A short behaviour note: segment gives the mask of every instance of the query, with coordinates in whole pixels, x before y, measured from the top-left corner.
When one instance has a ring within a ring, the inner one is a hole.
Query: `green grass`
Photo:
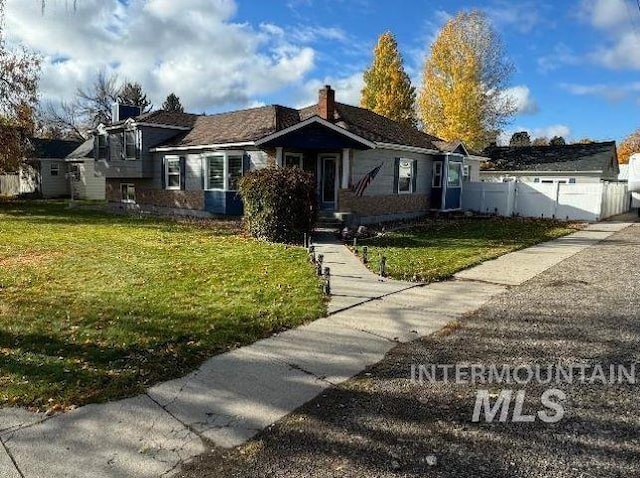
[[[361,245],[367,245],[369,250],[370,269],[379,272],[380,258],[384,255],[387,259],[387,271],[389,276],[396,279],[426,282],[446,279],[461,270],[486,260],[491,259],[506,253],[559,237],[575,231],[575,226],[547,220],[512,218],[462,218],[435,220],[421,226],[389,233],[369,240],[361,241]]]
[[[326,309],[320,286],[303,248],[261,243],[237,234],[237,224],[223,221],[201,223],[117,216],[83,210],[68,210],[64,202],[0,202],[0,406],[21,405],[41,409],[66,407],[134,395],[156,382],[184,375],[210,356],[322,316]]]

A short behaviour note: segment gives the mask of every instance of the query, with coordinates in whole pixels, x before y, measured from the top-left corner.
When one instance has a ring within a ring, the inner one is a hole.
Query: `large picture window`
[[[166,189],[171,190],[181,190],[182,179],[181,162],[179,157],[166,157],[165,160],[165,181]]]
[[[225,152],[212,154],[205,156],[206,174],[206,189],[213,190],[237,191],[238,187],[238,183],[244,172],[244,153],[240,152]]]

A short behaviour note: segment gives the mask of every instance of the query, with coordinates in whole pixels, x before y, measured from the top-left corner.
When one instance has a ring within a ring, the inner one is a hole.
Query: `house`
[[[604,181],[618,181],[619,168],[615,141],[608,142],[547,146],[503,147],[491,147],[484,150],[483,155],[491,159],[483,166],[479,178],[483,181],[513,181],[539,183],[590,183]]]
[[[95,163],[93,149],[93,138],[84,142],[53,139],[33,138],[30,141],[33,151],[32,157],[27,160],[27,165],[21,172],[21,194],[35,193],[45,198],[61,198],[72,197],[76,199],[105,199],[105,178],[95,173]]]
[[[463,143],[446,143],[415,128],[403,125],[365,109],[336,102],[334,90],[328,85],[320,90],[317,104],[301,109],[273,105],[212,115],[198,115],[161,111],[140,114],[115,108],[114,124],[97,128],[95,140],[97,169],[106,176],[106,199],[123,207],[192,215],[241,215],[244,207],[237,193],[237,180],[248,171],[269,166],[302,168],[316,176],[318,201],[323,213],[335,216],[353,225],[421,216],[432,210],[460,210],[463,182],[479,178],[481,162],[487,159],[467,150]],[[362,195],[354,193],[353,187],[375,169],[376,174]]]

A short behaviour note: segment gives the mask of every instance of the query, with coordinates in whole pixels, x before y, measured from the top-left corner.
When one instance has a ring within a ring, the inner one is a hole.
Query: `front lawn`
[[[236,224],[227,222],[191,223],[149,218],[144,219],[67,209],[64,202],[0,202],[0,406],[21,405],[42,409],[58,408],[129,396],[141,392],[152,383],[184,375],[210,356],[324,315],[325,306],[319,283],[303,249],[262,243],[240,236]]]
[[[374,272],[379,272],[380,258],[384,255],[387,259],[387,272],[389,276],[396,279],[426,282],[445,279],[457,272],[480,262],[491,259],[506,253],[566,235],[577,230],[574,225],[548,220],[494,217],[496,218],[461,218],[432,220],[420,226],[388,233],[383,236],[361,241],[361,245],[367,245],[369,250],[370,267]]]

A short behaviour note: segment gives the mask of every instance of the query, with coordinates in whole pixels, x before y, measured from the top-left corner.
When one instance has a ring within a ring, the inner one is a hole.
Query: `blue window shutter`
[[[401,159],[398,157],[399,158],[395,158],[394,165],[394,175],[393,190],[393,194],[398,194],[399,180],[399,168]]]
[[[186,158],[181,156],[179,161],[180,167],[180,189],[185,191],[186,187]]]
[[[166,159],[163,155],[162,159],[161,170],[161,178],[162,190],[166,189]]]
[[[414,194],[417,190],[417,165],[418,161],[413,159],[412,164],[412,191]]]

